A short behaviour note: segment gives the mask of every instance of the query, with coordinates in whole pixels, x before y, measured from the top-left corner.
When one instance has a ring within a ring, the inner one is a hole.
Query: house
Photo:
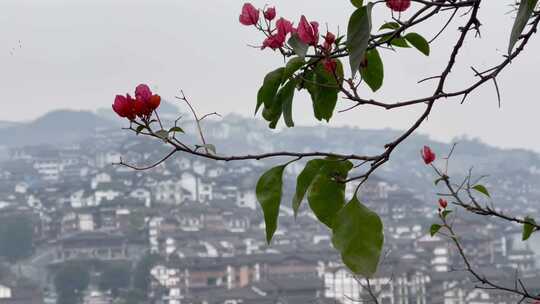
[[[415,247],[420,249],[425,252],[431,257],[430,261],[433,271],[438,272],[445,272],[449,271],[451,262],[450,259],[450,253],[448,245],[446,240],[441,237],[437,235],[433,236],[433,237],[427,234],[415,240]]]
[[[183,188],[183,184],[178,180],[166,179],[168,180],[158,181],[154,189],[154,193],[155,199],[157,203],[172,205],[178,205],[183,203],[186,196],[191,195]]]
[[[111,175],[107,173],[102,172],[94,176],[91,180],[91,189],[96,189],[99,184],[104,183],[110,183],[111,181]]]
[[[55,250],[56,260],[53,262],[63,262],[68,260],[81,259],[117,260],[124,260],[129,258],[127,247],[127,240],[123,235],[100,232],[92,231],[94,232],[79,232],[64,237],[58,240],[58,244]]]
[[[399,304],[403,303],[416,304],[430,304],[434,302],[428,302],[427,287],[431,281],[428,272],[415,269],[413,264],[406,268],[401,264],[397,267],[392,267],[389,271],[377,274],[369,282],[373,292],[377,294],[378,303],[393,304]],[[367,287],[367,281],[363,278],[352,274],[347,268],[339,267],[331,267],[325,270],[324,279],[326,289],[325,292],[326,297],[339,300],[344,304],[352,304],[365,301],[369,302],[370,296]]]
[[[41,292],[37,287],[33,286],[21,286],[9,284],[4,284],[0,282],[0,304],[43,304],[43,296]]]
[[[134,199],[143,202],[144,206],[148,208],[151,208],[152,198],[151,192],[147,189],[143,188],[136,188],[136,189],[130,192],[129,196]]]

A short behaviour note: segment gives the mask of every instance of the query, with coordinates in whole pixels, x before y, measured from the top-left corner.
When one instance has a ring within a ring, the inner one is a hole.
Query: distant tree
[[[98,285],[100,290],[105,291],[110,291],[115,298],[118,297],[119,291],[121,289],[126,289],[130,287],[131,273],[132,275],[129,265],[114,265],[116,266],[109,267],[104,270],[100,277]]]
[[[150,272],[152,268],[156,263],[158,258],[154,255],[146,255],[138,262],[134,271],[133,278],[133,285],[134,289],[138,290],[144,294],[144,297],[146,297],[150,286],[151,280],[151,276]]]
[[[10,262],[14,263],[31,255],[33,251],[33,225],[31,219],[25,216],[18,216],[14,217],[4,217],[0,219],[0,256],[4,257]]]
[[[56,275],[54,279],[54,284],[59,297],[58,300],[58,304],[73,304],[81,302],[84,291],[87,289],[90,282],[90,274],[87,267],[81,263],[71,263],[63,266]]]
[[[12,275],[12,273],[9,267],[5,264],[0,263],[0,281],[5,279]]]
[[[130,214],[129,218],[127,230],[127,234],[130,239],[136,239],[141,237],[141,232],[142,232],[144,228],[145,222],[144,214],[142,212],[138,211],[134,211]]]
[[[123,297],[115,300],[114,304],[139,304],[144,303],[146,296],[142,291],[134,289],[132,289],[127,292]]]

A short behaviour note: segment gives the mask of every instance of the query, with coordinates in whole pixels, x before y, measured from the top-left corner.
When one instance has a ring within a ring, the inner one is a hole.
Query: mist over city
[[[537,0],[505,1],[468,0],[300,1],[224,1],[146,0],[124,1],[6,0],[0,3],[0,79],[2,93],[0,117],[0,304],[354,304],[480,304],[540,303],[540,242],[538,216],[540,209],[540,148],[535,87],[539,45],[536,32],[540,19]]]

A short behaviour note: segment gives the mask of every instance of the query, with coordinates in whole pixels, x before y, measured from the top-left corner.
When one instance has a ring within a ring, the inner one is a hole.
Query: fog
[[[260,45],[262,36],[253,29],[238,24],[238,15],[243,1],[219,0],[214,1],[158,0],[116,1],[2,0],[0,4],[0,85],[2,89],[0,120],[16,121],[33,119],[51,110],[60,108],[91,109],[109,107],[115,94],[129,92],[137,83],[145,82],[165,98],[172,100],[179,89],[184,89],[201,112],[240,113],[247,116],[253,114],[256,92],[266,72],[282,64],[283,58],[269,50],[261,51],[248,45]],[[498,146],[540,150],[540,142],[532,139],[540,123],[536,118],[540,109],[534,86],[537,82],[534,72],[540,67],[539,44],[535,38],[522,56],[498,78],[503,100],[499,109],[493,83],[487,83],[460,106],[459,99],[440,100],[428,121],[419,130],[435,138],[447,141],[464,134]],[[452,23],[444,35],[432,45],[432,54],[428,59],[413,49],[382,52],[386,75],[384,87],[375,97],[389,101],[430,94],[434,89],[434,82],[416,83],[420,79],[439,74],[443,69],[452,45],[456,39],[458,24]],[[512,18],[510,1],[489,1],[480,18],[482,22],[482,39],[468,39],[448,87],[451,91],[473,81],[472,64],[480,69],[490,67],[500,61],[506,50]],[[349,1],[294,1],[276,0],[271,2],[253,1],[256,6],[275,5],[279,15],[296,21],[303,14],[335,31],[346,28],[347,19],[352,10]],[[367,108],[336,115],[331,123],[335,125],[352,125],[364,128],[407,128],[423,108],[419,106],[411,109],[388,111]],[[316,123],[306,95],[295,100],[294,116],[297,123],[311,125]],[[428,38],[432,37],[449,16],[442,13],[437,20],[417,30]],[[375,25],[391,18],[390,12],[381,6],[374,13]],[[337,104],[341,110],[350,104],[344,101]],[[372,95],[366,87],[361,93],[368,97]]]

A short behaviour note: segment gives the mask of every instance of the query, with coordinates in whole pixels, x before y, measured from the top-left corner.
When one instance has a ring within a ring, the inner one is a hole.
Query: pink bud
[[[327,71],[331,74],[335,74],[334,73],[337,67],[337,61],[331,58],[325,58],[323,61],[323,65],[326,71]]]
[[[276,26],[278,34],[278,35],[282,35],[284,37],[288,34],[292,32],[293,30],[292,22],[291,22],[286,19],[282,17],[276,21]]]
[[[134,105],[132,98],[128,94],[127,96],[117,95],[112,106],[113,109],[119,117],[127,118],[130,120],[135,120]]]
[[[386,0],[386,4],[392,11],[401,12],[405,11],[406,10],[410,7],[411,3],[411,0]]]
[[[443,209],[444,209],[448,206],[448,202],[445,200],[441,198],[440,198],[438,202],[440,207]]]
[[[421,152],[422,157],[426,165],[428,165],[432,163],[436,158],[436,156],[434,152],[432,151],[430,147],[426,146],[424,146]]]
[[[275,7],[270,7],[265,10],[267,11],[264,11],[264,16],[268,21],[272,21],[276,16],[276,11]]]
[[[325,37],[324,36],[325,41],[323,47],[325,50],[330,51],[331,51],[333,45],[336,39],[335,35],[333,33],[329,32],[328,31]]]
[[[270,36],[264,40],[261,49],[266,49],[264,48],[269,47],[274,50],[284,46],[285,38],[285,36],[279,34],[279,33]]]
[[[319,38],[319,34],[318,30],[319,24],[316,22],[308,22],[308,21],[304,15],[302,15],[301,18],[297,31],[299,37],[305,44],[316,46],[318,43]]]
[[[259,10],[254,7],[251,3],[245,3],[242,8],[242,10],[241,14],[239,18],[240,23],[247,26],[255,25],[258,23],[259,19]]]
[[[144,84],[141,84],[137,86],[135,90],[135,96],[138,100],[139,98],[141,99],[144,101],[145,101],[149,100],[152,95],[152,93],[148,85]]]

